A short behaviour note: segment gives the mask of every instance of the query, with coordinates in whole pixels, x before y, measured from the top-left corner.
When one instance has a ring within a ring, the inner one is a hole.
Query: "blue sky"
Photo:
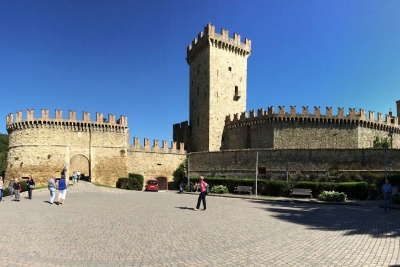
[[[55,118],[55,109],[62,109],[66,120],[69,110],[77,110],[77,119],[82,119],[82,111],[91,112],[91,120],[95,121],[95,113],[122,115],[128,116],[131,140],[136,137],[153,139],[172,141],[172,124],[188,120],[189,67],[185,61],[186,48],[209,21],[219,34],[224,27],[232,38],[234,32],[252,40],[252,53],[248,60],[247,110],[281,106],[296,106],[299,113],[302,106],[308,106],[311,113],[315,105],[320,107],[323,115],[326,106],[333,107],[333,115],[337,114],[338,107],[370,110],[386,114],[391,107],[396,113],[395,101],[400,99],[400,1],[287,1],[283,0],[271,1],[151,1],[10,1],[0,0],[0,133],[6,133],[5,118],[7,114],[21,110],[25,119],[27,109],[35,109],[35,117],[40,117],[42,108],[49,109],[51,118]]]

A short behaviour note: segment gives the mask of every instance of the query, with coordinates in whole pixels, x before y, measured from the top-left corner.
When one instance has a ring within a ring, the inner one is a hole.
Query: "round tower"
[[[64,167],[67,167],[67,177],[78,171],[92,182],[112,185],[120,177],[125,177],[127,170],[125,152],[128,146],[128,134],[127,117],[123,116],[117,120],[114,114],[103,119],[103,114],[96,113],[96,121],[90,121],[90,112],[83,112],[83,120],[76,120],[76,111],[69,111],[68,119],[63,119],[61,110],[56,110],[54,118],[49,118],[49,109],[42,109],[41,118],[35,118],[33,109],[27,111],[25,120],[22,116],[22,111],[16,112],[16,120],[11,112],[6,118],[6,128],[9,135],[8,162],[6,170],[7,179],[26,177],[31,174],[39,185],[45,184],[53,172],[59,178]]]
[[[251,52],[251,41],[245,38],[244,43],[241,42],[240,35],[234,33],[233,38],[229,38],[227,30],[222,29],[221,34],[215,33],[215,26],[208,24],[204,29],[204,35],[202,31],[187,49],[187,56],[186,60],[190,67],[190,74],[189,85],[190,89],[189,100],[189,123],[191,135],[190,138],[190,145],[191,151],[213,151],[220,150],[223,140],[223,132],[226,115],[240,113],[246,110],[247,59]]]

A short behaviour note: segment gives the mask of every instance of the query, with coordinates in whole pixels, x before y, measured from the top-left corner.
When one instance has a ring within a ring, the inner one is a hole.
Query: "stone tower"
[[[246,110],[247,59],[251,52],[251,41],[245,38],[244,43],[241,42],[240,35],[234,33],[233,38],[229,38],[227,30],[222,29],[221,34],[215,33],[215,26],[208,24],[204,29],[204,33],[200,32],[187,49],[187,56],[186,60],[190,67],[190,75],[189,84],[190,88],[189,101],[190,151],[214,151],[219,150],[223,142],[222,137],[226,115],[240,113]]]
[[[396,100],[397,112],[397,116],[400,120],[400,100],[398,100],[397,102]]]

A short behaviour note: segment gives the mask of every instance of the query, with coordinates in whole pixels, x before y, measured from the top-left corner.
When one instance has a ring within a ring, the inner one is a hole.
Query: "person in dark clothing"
[[[34,189],[35,183],[31,175],[29,175],[27,182],[28,198],[31,199],[32,199],[32,190]]]
[[[19,203],[20,199],[20,194],[19,187],[20,189],[20,184],[18,180],[18,178],[15,178],[13,185],[13,190],[15,197],[15,201],[18,201]]]

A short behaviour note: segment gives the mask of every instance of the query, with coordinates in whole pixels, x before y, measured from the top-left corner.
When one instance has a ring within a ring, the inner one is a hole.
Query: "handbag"
[[[29,185],[29,188],[32,189],[34,188],[34,185]]]
[[[19,192],[22,192],[22,188],[20,184],[19,187]]]

